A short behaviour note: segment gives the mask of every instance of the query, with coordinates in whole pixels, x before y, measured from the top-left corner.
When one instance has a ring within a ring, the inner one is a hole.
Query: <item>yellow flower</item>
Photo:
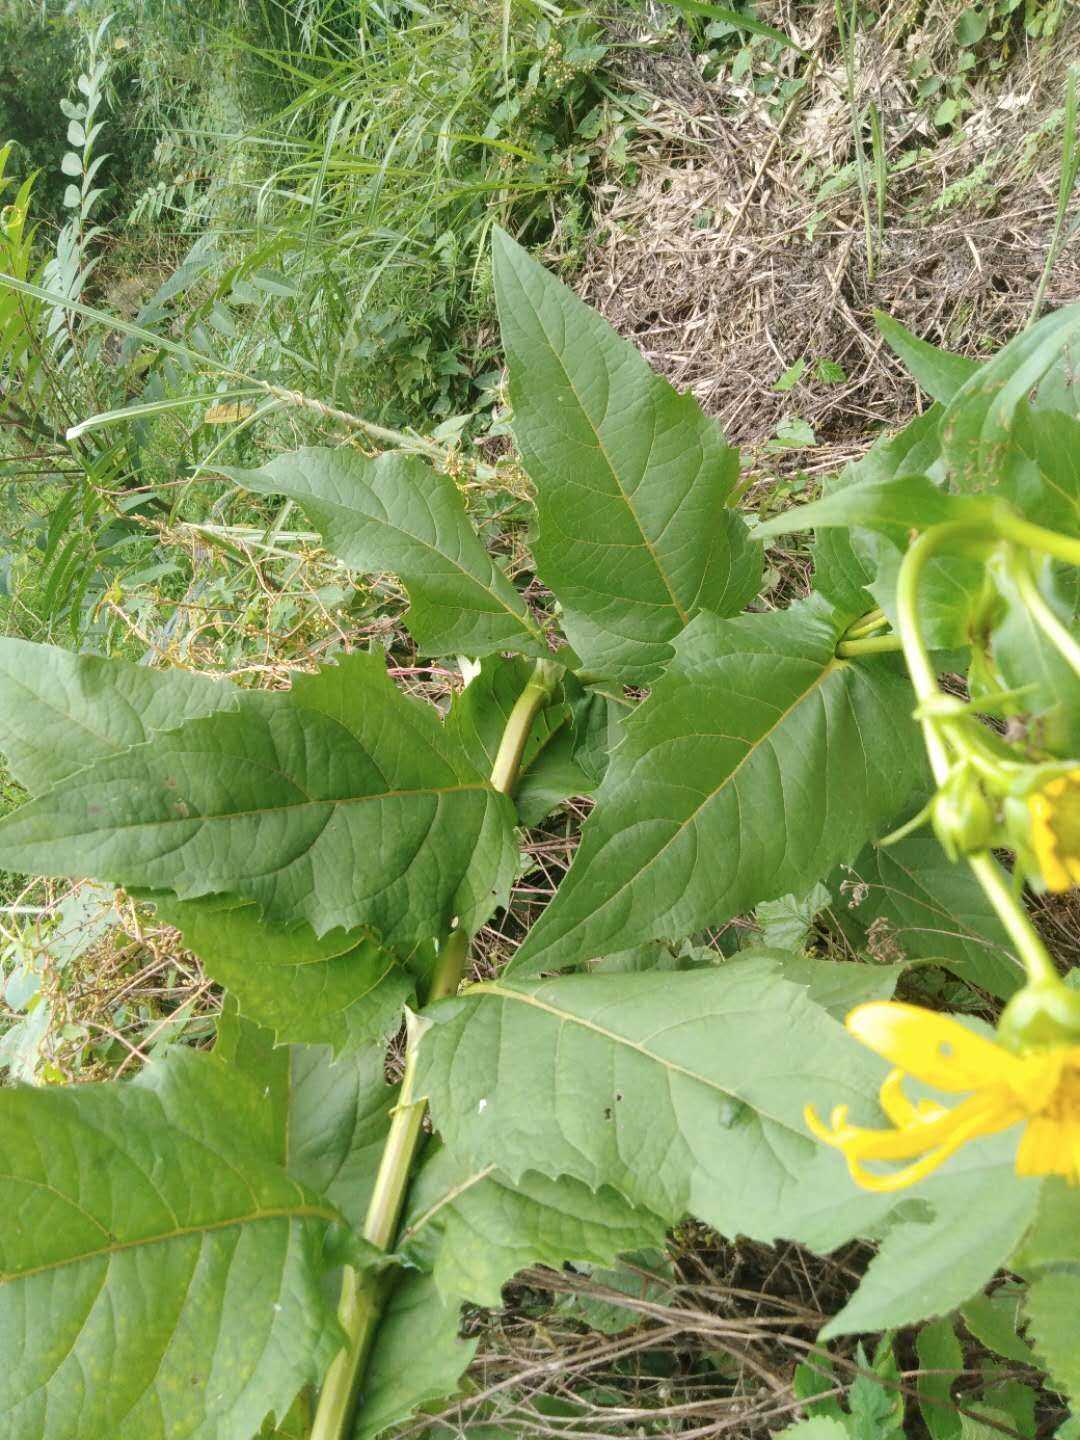
[[[1080,882],[1080,768],[1074,768],[1050,781],[1028,797],[1031,832],[1031,844],[1043,881],[1050,891],[1061,892]]]
[[[869,1190],[892,1191],[910,1185],[930,1174],[967,1141],[1026,1122],[1015,1164],[1020,1175],[1059,1174],[1073,1183],[1080,1181],[1080,1044],[1059,1044],[1018,1054],[975,1034],[951,1018],[903,1003],[875,1002],[859,1006],[847,1016],[846,1027],[856,1038],[896,1066],[881,1086],[880,1103],[894,1129],[869,1129],[847,1123],[847,1106],[836,1107],[826,1128],[811,1106],[805,1110],[806,1123],[818,1138],[843,1152],[854,1181]],[[930,1100],[911,1101],[902,1090],[905,1071],[938,1090],[968,1095],[952,1110]],[[864,1161],[913,1160],[903,1168],[881,1171],[865,1169]]]

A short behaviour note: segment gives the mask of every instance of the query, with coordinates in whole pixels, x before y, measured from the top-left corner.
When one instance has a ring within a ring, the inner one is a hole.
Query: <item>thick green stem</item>
[[[367,1361],[393,1280],[390,1272],[346,1267],[337,1317],[349,1341],[332,1363],[324,1382],[310,1440],[348,1440],[360,1394]],[[405,1066],[398,1103],[394,1110],[363,1229],[364,1240],[387,1252],[393,1248],[412,1171],[422,1142],[426,1100],[414,1098],[418,1046],[425,1026],[420,1017],[408,1012]],[[563,668],[554,662],[539,661],[507,720],[490,777],[493,788],[507,795],[516,782],[520,761],[534,720],[551,698]],[[453,928],[441,943],[426,997],[427,1004],[455,995],[465,971],[471,937],[461,928]]]
[[[836,649],[836,656],[843,658],[851,658],[859,655],[892,652],[902,650],[902,641],[898,635],[869,635],[840,641]]]

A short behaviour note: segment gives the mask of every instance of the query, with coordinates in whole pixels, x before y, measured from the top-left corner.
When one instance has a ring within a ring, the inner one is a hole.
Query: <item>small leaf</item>
[[[71,119],[67,128],[67,140],[68,144],[74,147],[81,147],[85,145],[86,141],[86,135],[82,123],[77,119]]]
[[[1073,1406],[1080,1405],[1080,1351],[1075,1340],[1080,1331],[1080,1275],[1068,1270],[1048,1270],[1031,1281],[1024,1309],[1028,1320],[1028,1334],[1038,1355],[1047,1369],[1050,1386],[1066,1396]]]
[[[948,495],[923,476],[909,475],[879,482],[869,481],[839,489],[817,501],[787,511],[754,529],[753,536],[765,539],[792,531],[833,526],[856,527],[893,532],[927,528],[946,521],[978,517],[983,507],[967,497]]]
[[[501,331],[509,365],[514,435],[537,493],[538,531],[533,547],[539,574],[561,600],[566,633],[586,668],[633,682],[654,674],[670,655],[670,642],[699,609],[734,614],[757,592],[761,553],[747,541],[745,527],[726,502],[738,476],[738,459],[690,394],[681,396],[650,370],[639,352],[501,231],[496,231],[493,252]]]
[[[976,1339],[988,1349],[1004,1358],[1023,1364],[1031,1365],[1035,1363],[1030,1346],[1018,1333],[1018,1325],[1021,1321],[1019,1296],[1006,1293],[992,1297],[982,1294],[974,1296],[961,1309],[961,1315],[967,1328]]]
[[[516,1184],[492,1168],[469,1166],[443,1147],[425,1162],[411,1188],[402,1241],[404,1253],[425,1268],[433,1264],[434,1278],[444,1299],[464,1298],[481,1305],[499,1306],[502,1286],[517,1272],[535,1263],[560,1268],[564,1262],[612,1263],[622,1253],[664,1243],[664,1221],[632,1206],[611,1188],[592,1189],[571,1177],[551,1178],[528,1171]]]
[[[259,919],[257,904],[220,897],[183,901],[164,894],[151,894],[161,920],[181,930],[185,944],[201,958],[207,974],[237,998],[243,1015],[274,1032],[279,1042],[303,1042],[329,1045],[335,1053],[349,1053],[398,1029],[403,1005],[415,999],[415,980],[408,970],[367,932],[334,930],[319,939],[309,926],[274,927]]]
[[[951,1396],[952,1384],[964,1368],[963,1352],[950,1320],[946,1318],[929,1323],[921,1328],[915,1338],[920,1370],[917,1382],[919,1408],[932,1440],[960,1440],[961,1420]]]
[[[371,573],[390,570],[402,577],[410,596],[409,625],[422,652],[431,655],[463,653],[474,657],[509,648],[541,659],[550,653],[545,638],[521,597],[487,554],[469,519],[455,482],[415,457],[389,452],[371,461],[353,449],[305,448],[276,458],[257,470],[228,469],[221,471],[246,488],[266,495],[284,494],[295,500],[323,538],[328,548],[354,570]]]
[[[63,204],[65,208],[72,209],[78,208],[82,202],[82,197],[79,187],[70,183],[65,189],[63,197]]]
[[[889,346],[898,356],[923,390],[935,400],[944,403],[951,401],[956,394],[980,369],[980,362],[944,351],[915,336],[900,323],[883,312],[874,311],[875,324]],[[949,120],[935,120],[939,124],[946,124]],[[945,105],[952,105],[956,102],[946,101]]]
[[[959,46],[969,47],[978,44],[985,36],[989,22],[988,14],[984,8],[976,6],[968,6],[958,17],[954,33],[956,42]]]
[[[943,450],[954,487],[965,492],[994,491],[1002,474],[1001,458],[1010,445],[1017,409],[1068,349],[1080,340],[1080,304],[1062,307],[1018,335],[961,387],[951,401],[941,427]]]
[[[650,938],[678,939],[787,892],[805,890],[888,826],[925,773],[921,742],[909,717],[912,703],[908,682],[885,661],[849,663],[834,657],[842,625],[821,602],[813,599],[788,610],[724,621],[702,614],[679,639],[674,663],[626,723],[568,876],[510,965],[515,974],[554,969],[633,947]]]
[[[935,963],[999,998],[1008,999],[1021,985],[1024,974],[994,909],[967,866],[950,862],[933,836],[916,834],[888,846],[869,845],[850,867],[835,873],[829,884],[840,899],[833,912],[843,929],[860,942],[876,928],[878,946],[895,960],[913,959]]]
[[[807,369],[807,364],[805,358],[799,358],[786,370],[773,385],[774,391],[785,392],[794,388]]]
[[[72,151],[66,151],[61,160],[61,170],[63,174],[72,177],[82,177],[82,159],[78,154]]]

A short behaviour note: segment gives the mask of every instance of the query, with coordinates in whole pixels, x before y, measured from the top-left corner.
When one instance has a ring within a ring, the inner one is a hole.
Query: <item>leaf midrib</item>
[[[333,1209],[311,1205],[260,1210],[220,1221],[181,1227],[162,1233],[128,1241],[116,1241],[98,1248],[26,1269],[0,1273],[0,1286],[94,1260],[149,1246],[187,1238],[191,1236],[218,1233],[227,1229],[267,1221],[303,1219],[321,1219],[330,1224],[336,1223],[339,1217]],[[25,1183],[25,1176],[5,1175],[0,1178]]]
[[[598,427],[594,424],[568,371],[561,354],[552,342],[538,310],[527,295],[524,286],[518,278],[519,287],[528,300],[529,305],[544,336],[549,350],[563,374],[568,388],[594,437],[597,448],[609,471],[615,486],[616,494],[625,504],[634,522],[635,526],[661,580],[670,597],[672,604],[684,627],[689,621],[690,615],[681,604],[653,545],[646,533],[631,499],[622,486],[618,472],[602,440]],[[650,446],[650,453],[655,441],[655,421],[654,417],[653,441]],[[702,473],[699,466],[698,477]]]

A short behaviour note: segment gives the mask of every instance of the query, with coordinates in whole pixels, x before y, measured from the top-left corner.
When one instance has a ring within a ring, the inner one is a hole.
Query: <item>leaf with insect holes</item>
[[[396,691],[380,658],[356,654],[314,676],[300,677],[290,692],[248,694],[239,710],[196,719],[118,755],[104,758],[0,821],[0,863],[15,870],[45,874],[85,875],[124,885],[171,891],[183,900],[225,894],[255,901],[265,918],[280,925],[304,921],[318,934],[365,925],[407,952],[458,917],[468,930],[483,922],[516,865],[512,807],[467,762],[431,710]]]
[[[178,669],[162,671],[120,660],[75,655],[54,647],[8,637],[0,638],[0,749],[16,779],[36,794],[94,762],[140,744],[158,732],[173,729],[192,718],[237,708],[245,692],[231,685]]]
[[[0,1090],[0,1201],[7,1219],[0,1242],[0,1328],[6,1359],[0,1379],[0,1408],[7,1440],[141,1440],[149,1436],[183,1436],[187,1440],[250,1440],[269,1412],[285,1415],[301,1386],[317,1382],[340,1345],[340,1332],[320,1287],[325,1238],[337,1219],[335,1208],[287,1175],[274,1160],[264,1103],[257,1088],[216,1058],[177,1047],[130,1083]]]
[[[949,861],[934,836],[914,834],[887,846],[869,845],[849,867],[842,867],[831,879],[831,888],[840,898],[833,912],[842,929],[859,944],[870,934],[878,933],[878,943],[892,958],[917,960],[937,964],[1002,1000],[1017,991],[1025,974],[1014,954],[1007,935],[985,893],[967,866]]]
[[[273,1031],[279,1041],[329,1045],[335,1053],[348,1054],[397,1030],[404,1005],[415,1000],[416,977],[411,968],[381,946],[368,931],[335,929],[318,938],[309,925],[273,926],[260,919],[256,902],[218,896],[182,901],[168,894],[152,893],[145,897],[152,900],[162,921],[179,929],[186,945],[199,956],[208,975],[237,998],[243,1015]]]
[[[691,395],[679,395],[649,368],[639,352],[500,230],[492,244],[502,340],[509,365],[514,435],[534,487],[539,521],[533,547],[539,574],[560,600],[567,635],[586,668],[630,682],[652,677],[671,655],[670,642],[700,608],[732,615],[756,594],[761,564],[759,548],[748,542],[742,520],[726,505],[738,475],[738,459]]]
[[[501,1288],[515,1273],[535,1263],[560,1268],[564,1262],[611,1263],[621,1254],[649,1246],[662,1246],[666,1229],[662,1219],[634,1207],[613,1190],[602,1187],[598,1191],[568,1176],[554,1178],[528,1171],[515,1183],[497,1170],[460,1161],[444,1145],[427,1158],[412,1184],[400,1244],[410,1262],[431,1271],[444,1300],[464,1298],[481,1305],[499,1306]]]
[[[515,975],[566,967],[656,938],[679,939],[785,893],[804,891],[886,829],[926,774],[922,745],[911,718],[911,687],[890,659],[837,660],[835,650],[844,622],[814,597],[787,610],[726,620],[701,614],[678,640],[673,663],[647,699],[626,721],[568,876],[510,965]]]
[[[369,573],[392,571],[403,580],[412,603],[406,620],[422,653],[484,655],[507,649],[539,658],[549,655],[547,641],[518,592],[489,556],[475,530],[455,482],[417,457],[391,452],[369,459],[352,448],[311,447],[280,455],[258,469],[226,469],[221,472],[245,488],[266,495],[285,495],[296,501],[331,551],[353,570]]]
[[[779,1234],[830,1247],[885,1215],[894,1199],[854,1193],[839,1155],[811,1139],[803,1117],[804,1105],[849,1103],[854,1117],[873,1118],[880,1063],[852,1041],[839,1024],[810,1002],[803,988],[778,977],[771,957],[750,955],[716,969],[638,974],[597,974],[531,982],[487,981],[424,1012],[432,1022],[421,1043],[416,1086],[429,1097],[434,1124],[450,1150],[466,1164],[495,1165],[516,1185],[528,1171],[573,1178],[591,1189],[609,1185],[630,1203],[672,1225],[691,1213],[727,1235],[743,1234],[771,1243]]]

